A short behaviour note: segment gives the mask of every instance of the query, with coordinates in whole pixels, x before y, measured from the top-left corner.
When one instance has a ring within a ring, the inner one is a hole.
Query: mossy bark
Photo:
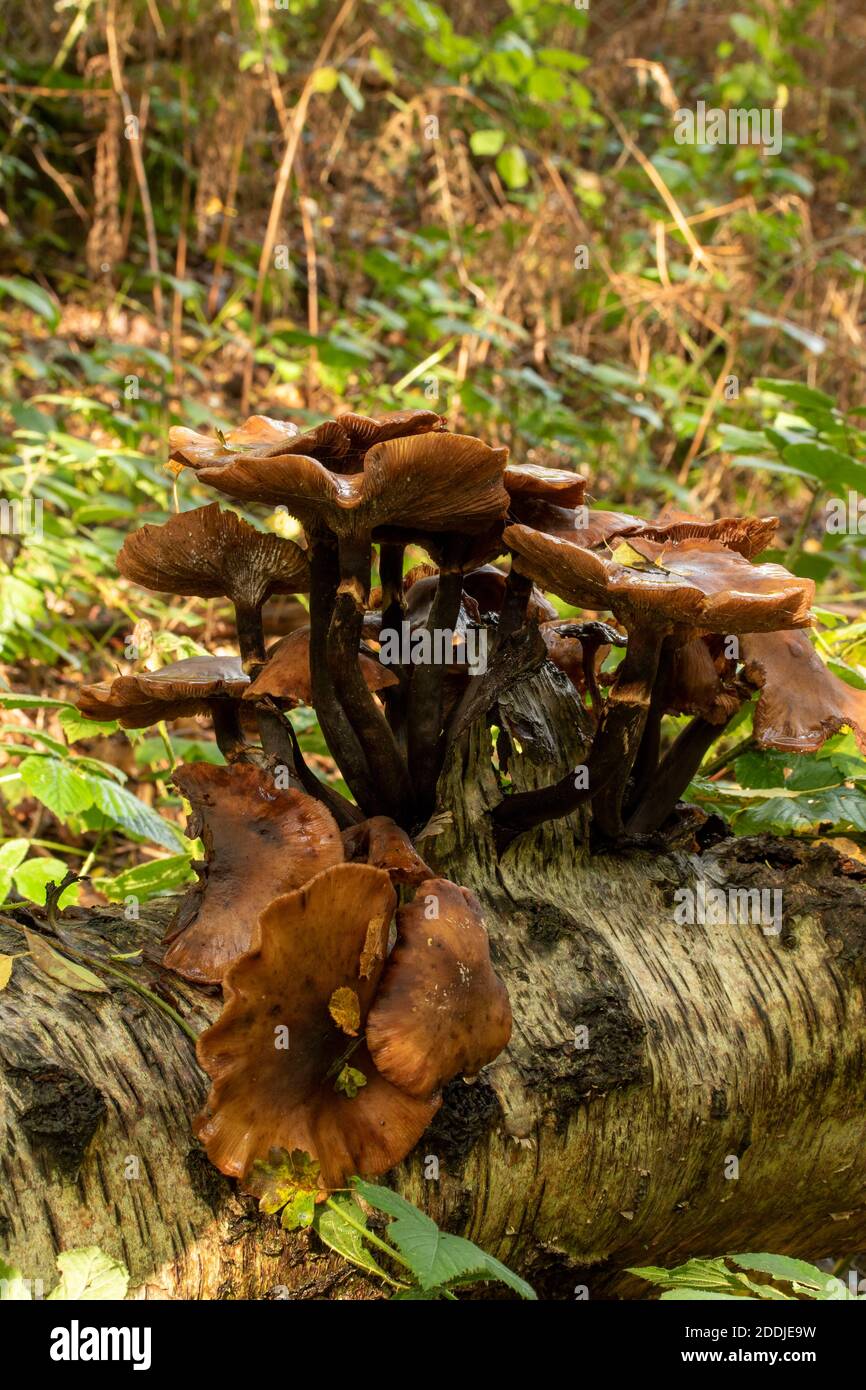
[[[452,1082],[434,1124],[391,1180],[449,1229],[463,1233],[528,1276],[544,1296],[565,1300],[585,1285],[591,1298],[640,1296],[625,1267],[745,1249],[845,1258],[866,1247],[866,1187],[862,1159],[866,1137],[866,871],[828,848],[777,840],[728,840],[700,854],[590,856],[579,814],[516,840],[498,861],[487,811],[502,795],[490,761],[491,729],[481,719],[453,745],[440,780],[438,833],[418,846],[437,868],[477,892],[486,910],[495,962],[511,996],[516,1028],[508,1050],[474,1085]],[[210,1167],[191,1135],[190,1122],[207,1089],[190,1042],[169,1018],[119,984],[109,996],[76,994],[48,980],[21,958],[0,1003],[0,1250],[49,1288],[57,1249],[94,1243],[126,1261],[141,1297],[376,1297],[381,1293],[306,1235],[288,1235]],[[516,791],[547,783],[581,761],[586,731],[570,686],[547,664],[503,693],[493,714]],[[108,910],[67,926],[77,938],[120,951],[146,946],[135,977],[170,991],[176,1006],[196,1029],[216,1017],[218,998],[159,971],[160,911],[158,904],[133,923]],[[673,893],[698,884],[782,891],[783,927],[778,936],[753,925],[676,925]],[[24,949],[13,928],[0,925],[0,951]]]

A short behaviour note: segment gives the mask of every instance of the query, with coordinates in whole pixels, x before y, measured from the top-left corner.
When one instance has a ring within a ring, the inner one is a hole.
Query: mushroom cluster
[[[825,669],[806,636],[814,585],[758,558],[775,534],[775,518],[700,518],[673,512],[652,521],[587,506],[585,480],[575,471],[508,462],[507,450],[449,430],[433,411],[404,411],[377,419],[348,413],[308,431],[261,416],[216,439],[183,428],[171,431],[171,458],[227,501],[186,510],[128,536],[118,556],[120,573],[151,590],[228,599],[234,607],[238,654],[196,658],[82,689],[80,709],[131,728],[188,715],[209,715],[226,765],[196,764],[174,774],[207,855],[168,935],[165,964],[192,980],[224,989],[224,1013],[199,1041],[199,1058],[214,1082],[197,1130],[216,1166],[244,1180],[274,1147],[309,1153],[329,1186],[353,1173],[380,1174],[409,1151],[430,1121],[450,1077],[475,1074],[506,1047],[512,1025],[507,996],[493,969],[479,905],[468,891],[433,874],[411,843],[436,809],[437,785],[449,745],[473,719],[493,710],[499,687],[491,672],[524,659],[527,671],[549,660],[572,682],[592,737],[582,776],[503,798],[492,814],[498,843],[589,802],[594,838],[605,844],[655,833],[668,821],[709,747],[756,688],[755,738],[766,747],[811,750],[844,725],[866,746],[866,698]],[[349,797],[306,764],[288,713],[311,704]],[[266,647],[263,605],[281,594],[309,595],[309,622]],[[298,542],[256,528],[230,508],[286,511],[299,525]],[[668,712],[692,718],[666,751],[661,725]],[[548,594],[585,611],[561,620]],[[419,547],[428,558],[407,568],[407,548]]]

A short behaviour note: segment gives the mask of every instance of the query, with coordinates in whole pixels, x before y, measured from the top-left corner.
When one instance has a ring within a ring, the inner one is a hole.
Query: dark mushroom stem
[[[626,641],[622,634],[608,624],[601,621],[589,621],[578,623],[567,623],[558,625],[557,629],[562,637],[576,638],[581,642],[582,652],[582,666],[586,690],[590,697],[591,706],[597,722],[600,718],[603,704],[603,698],[598,684],[597,663],[597,654],[600,647],[605,645],[620,647],[626,646]]]
[[[652,694],[658,672],[665,632],[649,627],[642,630],[636,627],[629,632],[627,651],[608,698],[597,736],[607,744],[614,740],[617,748],[620,764],[617,776],[607,780],[593,797],[593,826],[605,839],[616,840],[624,834],[622,811],[625,795],[652,706]]]
[[[411,815],[412,789],[407,770],[392,730],[367,686],[360,664],[359,651],[368,596],[371,562],[371,541],[368,537],[341,539],[339,547],[340,582],[336,592],[327,639],[327,666],[337,697],[358,741],[365,752],[374,780],[377,808],[373,814],[384,813],[401,822]]]
[[[257,708],[257,719],[264,751],[279,760],[288,770],[290,784],[305,791],[323,803],[331,811],[341,831],[363,820],[363,813],[335,789],[316,776],[306,763],[291,721],[284,716],[272,700],[266,697]]]
[[[571,770],[558,782],[550,786],[505,798],[492,813],[500,849],[518,834],[546,821],[567,815],[591,799],[594,812],[600,806],[604,827],[612,825],[615,831],[623,791],[636,754],[648,711],[651,688],[658,664],[663,632],[650,630],[643,634],[636,632],[630,636],[626,656],[620,667],[585,765],[585,777]],[[606,805],[601,799],[610,788],[614,794]]]
[[[653,685],[646,722],[634,763],[630,785],[626,788],[625,801],[626,813],[630,813],[643,799],[653,782],[658,767],[661,744],[661,729],[670,689],[670,678],[673,655],[671,638],[663,646],[657,675]]]
[[[526,621],[529,602],[532,593],[533,583],[531,578],[518,572],[513,564],[506,580],[502,605],[497,630],[497,640],[499,644],[512,633],[523,627]]]
[[[337,539],[328,533],[309,536],[311,581],[310,602],[310,662],[313,705],[327,746],[357,802],[369,816],[377,813],[377,796],[368,761],[337,696],[327,660],[327,639],[339,581],[339,561]]]
[[[237,597],[234,601],[238,642],[244,671],[253,677],[265,662],[266,656],[261,601],[254,603]]]
[[[208,703],[217,746],[228,763],[237,761],[245,754],[246,746],[241,727],[239,712],[240,708],[238,701],[228,699],[214,699]]]
[[[443,724],[444,684],[447,674],[444,651],[438,651],[439,645],[450,639],[458,622],[462,593],[462,568],[444,567],[440,569],[435,595],[424,627],[430,636],[429,649],[430,660],[413,666],[409,689],[408,724],[408,760],[421,814],[426,815],[432,805],[443,752],[442,728]]]
[[[382,596],[381,607],[381,629],[400,632],[405,618],[405,607],[403,593],[403,566],[405,547],[402,542],[382,541],[379,550],[379,573]],[[403,726],[408,688],[408,681],[406,672],[396,672],[400,677],[400,685],[387,688],[381,693],[390,725],[395,732]]]
[[[680,733],[660,763],[649,790],[627,821],[627,833],[632,834],[649,834],[660,828],[674,810],[678,802],[699,769],[712,743],[722,735],[726,725],[712,723],[698,715]]]

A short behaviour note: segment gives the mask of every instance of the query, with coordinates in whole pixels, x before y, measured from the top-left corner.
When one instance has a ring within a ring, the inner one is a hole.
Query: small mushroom
[[[470,892],[442,878],[432,878],[421,884],[412,903],[401,908],[397,915],[397,938],[366,1024],[367,1045],[377,1069],[392,1083],[415,1097],[431,1096],[456,1074],[473,1077],[502,1051],[511,1037],[512,1017],[507,991],[491,968],[489,942],[478,899]]]
[[[210,466],[221,466],[239,454],[267,455],[290,445],[300,432],[295,424],[257,415],[248,418],[244,424],[222,436],[213,437],[184,427],[172,427],[169,432],[170,457],[174,461],[196,470]]]
[[[236,756],[243,746],[237,703],[249,686],[249,678],[244,672],[239,658],[226,656],[194,656],[166,666],[154,672],[144,671],[132,675],[115,677],[112,681],[82,686],[78,694],[77,707],[86,717],[99,720],[117,719],[123,728],[146,728],[161,721],[207,714],[211,716],[218,746],[228,760]]]
[[[202,763],[182,766],[174,772],[174,782],[193,808],[189,834],[203,838],[207,859],[202,878],[189,892],[180,907],[163,964],[196,982],[219,982],[232,962],[249,950],[258,914],[275,895],[298,888],[319,872],[345,860],[338,826],[327,808],[303,791],[278,788],[274,775],[251,764],[218,767]]]
[[[866,755],[866,691],[847,684],[827,668],[805,633],[798,631],[780,631],[742,636],[740,643],[744,679],[760,691],[754,717],[753,730],[758,745],[783,751],[810,752],[818,750],[828,738],[846,726],[852,729],[861,751]]]
[[[256,701],[266,696],[292,705],[313,703],[310,664],[310,631],[308,626],[296,630],[274,644],[268,652],[266,661],[244,693],[244,700]],[[399,683],[397,677],[378,661],[362,652],[359,655],[360,666],[369,690],[376,692]]]
[[[341,833],[347,862],[364,862],[388,872],[393,883],[415,886],[432,876],[432,872],[416,851],[409,836],[389,817],[373,817],[348,828]]]
[[[307,592],[310,586],[310,574],[306,553],[292,542],[272,534],[260,532],[230,511],[222,511],[217,503],[174,515],[164,525],[145,525],[126,539],[118,555],[118,568],[123,576],[151,590],[203,597],[227,596],[235,606],[238,637],[245,670],[256,668],[265,658],[261,608],[271,594]]]
[[[298,891],[276,898],[261,913],[251,950],[231,968],[224,981],[225,1006],[219,1020],[199,1037],[197,1057],[214,1082],[196,1130],[212,1162],[224,1173],[244,1180],[257,1159],[265,1160],[271,1147],[303,1151],[320,1164],[322,1182],[327,1189],[343,1186],[352,1174],[378,1175],[388,1170],[413,1148],[441,1103],[438,1095],[420,1100],[393,1086],[374,1066],[364,1042],[344,1032],[336,1019],[349,1011],[330,1008],[337,992],[342,1003],[355,994],[352,1033],[361,1034],[380,979],[396,897],[387,872],[362,864],[342,864],[321,873]],[[352,1086],[342,1084],[346,1067],[353,1069]]]

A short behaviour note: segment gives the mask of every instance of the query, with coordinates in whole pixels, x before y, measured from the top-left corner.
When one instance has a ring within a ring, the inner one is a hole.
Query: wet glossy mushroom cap
[[[112,681],[80,687],[77,704],[81,712],[88,718],[104,720],[117,719],[124,728],[146,727],[163,719],[167,720],[207,713],[213,700],[241,698],[249,684],[239,658],[228,656],[196,656],[166,666],[154,672],[146,671],[116,678]]]
[[[193,813],[188,833],[203,840],[208,858],[202,879],[188,894],[182,904],[163,963],[187,978],[201,982],[220,982],[231,963],[250,948],[258,914],[275,895],[295,889],[322,870],[345,860],[337,823],[322,803],[302,791],[278,788],[274,774],[249,764],[220,767],[202,763],[177,768],[173,782],[192,805]]]
[[[295,454],[266,459],[240,457],[224,467],[203,469],[199,476],[204,482],[237,499],[285,506],[307,529],[322,526],[340,536],[368,535],[377,527],[403,528],[408,532],[449,532],[456,527],[463,533],[482,532],[505,513],[509,499],[501,481],[508,450],[493,449],[474,437],[435,431],[375,444],[365,455],[362,472],[349,475],[332,472],[314,459]]]
[[[506,989],[494,972],[490,960],[489,943],[478,900],[469,891],[438,877],[421,884],[412,903],[399,909],[398,935],[366,1024],[367,1046],[378,1070],[394,1084],[418,1098],[434,1094],[454,1075],[474,1076],[503,1050],[511,1035],[511,1011]]]
[[[542,500],[563,508],[571,508],[583,504],[587,481],[579,474],[569,470],[528,463],[519,464],[511,462],[506,467],[504,482],[512,504],[535,500]]]
[[[779,521],[778,517],[755,518],[726,517],[715,520],[705,520],[682,513],[672,520],[661,523],[640,522],[635,528],[609,533],[627,539],[633,535],[639,535],[644,539],[665,545],[690,540],[715,541],[751,560],[773,544]]]
[[[344,1186],[350,1174],[378,1175],[388,1170],[413,1148],[440,1105],[439,1097],[419,1101],[390,1084],[374,1066],[365,1046],[340,1028],[329,1007],[337,991],[351,991],[357,1001],[355,1034],[361,1033],[381,975],[396,897],[386,872],[361,864],[342,864],[319,875],[297,892],[277,898],[262,911],[252,950],[229,971],[224,983],[226,1005],[217,1023],[200,1036],[197,1049],[200,1063],[214,1080],[205,1111],[197,1122],[197,1135],[220,1171],[244,1179],[257,1159],[265,1160],[271,1147],[304,1151],[320,1164],[322,1183],[329,1188]],[[365,1082],[351,1098],[336,1086],[345,1064],[362,1074]],[[288,1039],[288,1047],[280,1046],[280,1030]]]
[[[360,822],[341,832],[347,861],[367,863],[388,873],[393,883],[415,886],[432,876],[432,872],[416,851],[409,836],[390,817],[378,816]]]
[[[718,542],[693,540],[663,546],[634,536],[612,555],[587,549],[519,524],[508,527],[503,537],[515,553],[518,570],[577,606],[609,609],[628,624],[640,621],[664,629],[692,627],[708,632],[742,633],[808,625],[814,586],[811,580],[796,578],[779,565],[755,565]],[[624,564],[615,555],[623,554],[630,562]]]
[[[351,412],[337,416],[337,423],[343,431],[348,441],[348,465],[352,471],[360,467],[367,452],[376,445],[393,439],[444,430],[446,422],[443,417],[432,411],[411,409],[386,413],[375,418]]]
[[[488,564],[468,571],[464,576],[463,581],[464,592],[475,600],[481,613],[500,613],[506,592],[507,573],[498,567]],[[533,587],[527,607],[527,618],[534,619],[543,624],[558,617],[557,610],[536,587]]]
[[[225,596],[257,606],[272,594],[307,592],[310,586],[309,567],[305,553],[300,547],[271,533],[263,533],[215,503],[175,515],[162,525],[147,524],[126,538],[118,556],[118,568],[124,577],[153,591],[204,597]]]
[[[783,751],[810,752],[819,749],[828,738],[846,726],[851,728],[862,753],[866,754],[866,691],[845,683],[826,667],[805,633],[795,630],[743,636],[740,642],[744,678],[760,691],[754,717],[753,733],[758,745]]]
[[[239,454],[266,456],[274,451],[286,448],[301,433],[297,425],[257,415],[248,418],[242,425],[224,435],[222,439],[183,427],[172,427],[169,432],[170,457],[174,461],[196,470],[209,466],[221,466]]]
[[[256,701],[266,696],[291,703],[312,705],[312,691],[310,661],[310,628],[305,626],[289,634],[271,647],[264,665],[243,695],[246,701]],[[359,654],[361,669],[369,689],[375,692],[398,684],[397,675],[363,652]]]
[[[570,679],[577,690],[583,692],[586,684],[583,665],[584,658],[583,645],[579,639],[562,634],[559,630],[561,621],[541,623],[539,630],[547,648],[547,657]],[[610,648],[604,648],[604,656]]]
[[[519,522],[542,532],[588,549],[592,549],[627,531],[639,530],[643,524],[640,519],[629,513],[586,508],[572,509],[542,501],[530,500],[511,507]]]

